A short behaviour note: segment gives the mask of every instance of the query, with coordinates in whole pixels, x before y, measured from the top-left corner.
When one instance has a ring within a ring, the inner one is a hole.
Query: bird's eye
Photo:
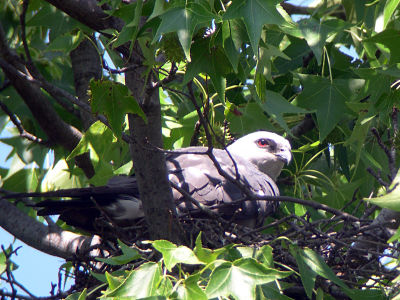
[[[260,139],[257,141],[257,145],[260,147],[265,147],[269,146],[269,141],[266,139]]]

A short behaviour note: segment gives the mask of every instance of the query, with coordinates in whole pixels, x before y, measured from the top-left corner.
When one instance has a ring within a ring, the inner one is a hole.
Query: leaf
[[[366,43],[376,43],[385,45],[390,51],[390,59],[389,64],[399,63],[400,59],[400,31],[393,29],[387,29],[370,38],[364,39],[363,42]]]
[[[241,258],[232,263],[226,262],[215,268],[211,274],[209,282],[206,288],[206,293],[208,298],[233,296],[236,299],[255,299],[255,289],[256,285],[271,282],[275,280],[289,276],[293,272],[285,272],[265,267],[252,258]]]
[[[302,19],[299,23],[299,28],[305,39],[307,43],[312,50],[316,58],[319,66],[322,60],[323,47],[335,37],[335,35],[343,31],[346,27],[350,26],[343,21],[338,19],[334,19],[328,20],[321,22],[313,18],[306,19]]]
[[[390,210],[400,211],[400,169],[397,174],[390,187],[391,191],[385,195],[380,197],[370,198],[365,198],[362,200],[370,202],[383,208],[392,209]]]
[[[150,262],[149,263],[145,263],[135,270],[130,271],[123,282],[116,288],[110,291],[105,292],[105,296],[110,297],[129,297],[142,298],[156,295],[157,284],[161,281],[161,275],[160,266],[158,263]]]
[[[343,288],[345,292],[350,289],[336,276],[332,270],[319,255],[312,250],[307,248],[305,249],[295,248],[299,260],[301,260],[301,264],[303,264],[303,266],[307,266],[310,270],[318,275],[330,280],[334,283]],[[312,274],[308,271],[306,271],[305,275],[309,276]],[[303,278],[306,280],[308,278]]]
[[[286,59],[286,60],[290,60],[291,59],[276,47],[272,45],[264,43],[262,40],[259,49],[259,59],[257,60],[257,64],[256,75],[260,74],[261,75],[267,80],[268,80],[273,83],[272,74],[272,58],[276,57],[280,57]],[[260,97],[262,98],[261,94]]]
[[[136,1],[136,2],[122,7],[112,14],[123,19],[126,24],[122,29],[113,45],[114,49],[126,43],[127,42],[131,42],[131,49],[137,37],[139,30],[139,21],[140,23],[143,1]]]
[[[86,288],[81,292],[77,292],[69,295],[64,299],[69,300],[82,300],[86,299],[87,295],[87,290]]]
[[[384,14],[383,25],[383,29],[385,29],[395,11],[398,6],[400,2],[400,0],[388,0],[385,5],[384,9],[383,10]]]
[[[173,8],[167,11],[160,16],[161,22],[153,39],[153,43],[159,40],[162,34],[172,32],[176,32],[185,54],[188,61],[191,61],[190,51],[192,40],[192,38],[196,28],[202,24],[209,27],[212,20],[220,18],[218,16],[213,14],[211,10],[198,3],[191,3],[186,6],[187,7]]]
[[[227,101],[227,107],[225,111],[226,118],[230,123],[230,131],[233,133],[243,135],[243,134],[262,129],[266,130],[270,130],[274,131],[274,128],[270,122],[268,118],[263,112],[262,107],[257,103],[252,102],[247,104],[243,107],[239,107],[233,104],[229,104]]]
[[[36,191],[39,183],[39,173],[38,169],[33,166],[33,167],[20,170],[7,177],[2,179],[2,188],[7,191],[24,192],[29,192]]]
[[[200,274],[195,274],[197,275],[192,275],[187,277],[178,287],[177,289],[178,299],[187,300],[197,299],[202,300],[206,300],[208,299],[206,294],[203,290],[203,289],[199,287],[198,283],[200,279]]]
[[[305,56],[306,58],[310,51],[310,48],[305,40],[289,36],[288,39],[290,41],[290,45],[282,52],[287,56],[290,57],[290,60],[285,59],[282,57],[277,57],[273,62],[275,67],[279,73],[285,73],[289,71],[294,70],[302,66],[303,66]]]
[[[105,125],[99,121],[93,123],[85,133],[80,141],[73,151],[69,155],[66,160],[69,160],[76,156],[89,152],[91,160],[95,170],[95,175],[90,180],[91,183],[97,185],[104,185],[111,176],[114,175],[114,167],[118,168],[130,149],[126,145],[115,138],[111,130]]]
[[[184,77],[183,84],[186,84],[196,76],[201,73],[206,73],[210,76],[212,83],[214,87],[217,92],[221,102],[225,102],[225,96],[226,80],[223,76],[230,72],[230,64],[227,58],[221,49],[217,47],[214,47],[210,49],[209,40],[201,40],[193,45],[192,50],[192,61],[188,64],[186,72]]]
[[[117,136],[120,137],[122,133],[122,125],[125,118],[125,114],[129,113],[138,114],[147,123],[147,119],[145,114],[139,105],[130,93],[126,86],[115,82],[110,81],[92,80],[90,85],[92,96],[91,104],[94,112],[105,114],[110,122],[111,127]]]
[[[258,56],[258,49],[262,28],[266,24],[271,24],[282,25],[286,22],[277,9],[276,6],[281,1],[269,0],[239,0],[233,1],[232,5],[228,8],[225,14],[223,15],[223,19],[226,20],[237,18],[242,18],[246,26],[253,52]]]
[[[200,261],[205,263],[208,264],[214,262],[220,254],[226,252],[226,248],[221,248],[213,250],[205,248],[203,248],[201,241],[201,232],[197,237],[196,239],[195,246],[194,250],[193,250],[196,256]]]
[[[49,34],[49,38],[50,42],[57,38],[65,33],[70,32],[75,28],[79,26],[77,21],[75,19],[71,18],[62,12],[58,9],[51,5],[43,4],[40,10],[34,13],[32,18],[27,21],[26,26],[31,27],[38,26],[42,26],[50,28]]]
[[[239,21],[235,20],[229,20],[222,23],[222,32],[223,46],[227,57],[232,66],[235,73],[239,72],[238,71],[238,67],[240,54],[240,49],[243,43],[240,32],[241,27]]]
[[[346,105],[346,101],[353,99],[357,96],[359,90],[364,84],[364,79],[340,79],[332,80],[332,82],[328,79],[317,76],[298,74],[298,76],[304,88],[302,92],[297,98],[295,102],[301,107],[311,110],[315,110],[320,132],[320,139],[322,142],[349,110]]]
[[[157,250],[162,253],[165,265],[170,272],[174,266],[178,263],[191,264],[189,265],[198,264],[203,264],[196,256],[193,251],[189,248],[185,246],[178,246],[166,240],[159,240],[152,242],[153,247]]]
[[[268,245],[264,245],[259,249],[257,250],[256,255],[257,260],[261,262],[267,267],[272,267],[273,265],[273,249],[272,247]]]
[[[26,139],[22,139],[18,136],[14,136],[16,137],[4,138],[0,139],[0,142],[10,146],[13,148],[7,158],[12,157],[16,153],[20,159],[26,164],[30,163],[35,162],[40,166],[42,166],[46,156],[48,152],[48,150],[35,144],[34,144]]]
[[[141,256],[137,250],[126,245],[122,242],[123,241],[118,240],[118,243],[123,253],[122,255],[112,257],[108,258],[101,258],[97,257],[96,260],[104,262],[110,265],[123,265],[128,263],[134,260],[141,258]]]
[[[290,131],[283,117],[283,114],[288,113],[292,114],[299,113],[307,113],[308,111],[300,107],[295,106],[286,100],[283,96],[278,93],[268,90],[266,90],[265,95],[265,100],[262,105],[263,110],[271,116],[286,132],[290,132]]]
[[[268,283],[270,284],[265,284],[261,286],[262,292],[265,298],[261,298],[261,299],[265,299],[284,300],[293,300],[293,298],[291,298],[280,293],[279,289],[275,287],[272,286],[272,283]]]
[[[354,162],[357,167],[359,162],[359,161],[362,156],[365,152],[365,140],[367,137],[371,124],[373,120],[373,117],[368,117],[369,114],[363,112],[359,112],[359,116],[349,138],[345,142],[344,146],[350,146],[352,150],[356,153],[356,156]]]
[[[297,246],[291,245],[290,250],[291,253],[294,257],[299,268],[300,276],[303,286],[307,295],[309,299],[312,299],[312,292],[314,288],[315,284],[315,280],[317,275],[317,273],[309,267],[308,266],[305,262],[305,258],[301,255],[301,251]]]
[[[3,247],[3,251],[0,252],[0,275],[6,271],[8,266],[10,271],[13,271],[18,269],[18,265],[13,262],[10,260],[10,256],[13,252],[13,248],[11,244],[7,249],[4,249]]]

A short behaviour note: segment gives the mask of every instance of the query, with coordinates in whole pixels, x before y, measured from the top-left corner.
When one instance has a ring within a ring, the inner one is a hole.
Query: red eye
[[[269,144],[268,140],[264,139],[261,139],[257,141],[258,146],[261,147],[265,147],[269,145]]]

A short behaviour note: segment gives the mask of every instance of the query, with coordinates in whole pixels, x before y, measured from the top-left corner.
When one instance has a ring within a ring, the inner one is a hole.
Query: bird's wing
[[[167,166],[169,173],[169,178],[171,182],[188,192],[193,198],[204,205],[211,206],[219,204],[225,204],[246,198],[245,194],[236,182],[228,179],[220,174],[214,163],[206,153],[207,148],[197,147],[193,148],[186,148],[183,150],[167,156]],[[230,157],[226,150],[214,149],[213,154],[221,168],[231,177],[237,179],[240,184],[244,185],[257,195],[264,196],[279,196],[279,191],[274,181],[265,174],[260,171],[251,163],[239,157]],[[222,216],[236,220],[247,219],[256,219],[257,225],[263,220],[265,216],[274,212],[277,206],[277,202],[270,202],[259,200],[249,200],[232,206],[224,205],[217,210]],[[173,190],[174,197],[179,209],[183,211],[194,209],[197,207],[189,201],[178,190]]]

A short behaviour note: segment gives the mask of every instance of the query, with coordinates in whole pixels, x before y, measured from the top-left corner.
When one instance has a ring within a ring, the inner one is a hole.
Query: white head
[[[263,131],[258,131],[242,137],[227,147],[227,149],[232,155],[241,157],[251,162],[261,171],[268,175],[274,180],[278,177],[284,165],[289,163],[291,159],[291,147],[289,141],[281,136],[271,132]]]

